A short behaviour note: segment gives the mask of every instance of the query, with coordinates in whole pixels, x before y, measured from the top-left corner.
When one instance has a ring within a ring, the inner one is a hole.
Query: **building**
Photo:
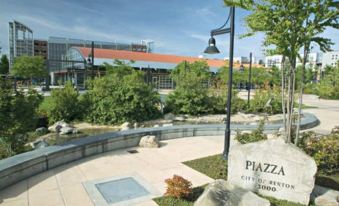
[[[309,53],[307,59],[306,64],[306,68],[315,68],[321,65],[322,54],[315,52],[311,52],[313,53]],[[265,59],[265,67],[270,68],[274,66],[280,69],[281,69],[282,63],[282,55],[274,55],[270,56],[266,56]],[[302,65],[302,62],[297,59],[296,66],[298,66]],[[300,54],[300,56],[303,56],[303,54]]]
[[[271,56],[266,56],[265,59],[265,67],[269,68],[274,67],[276,67],[280,69],[281,68],[282,60],[282,55],[273,55]]]
[[[175,68],[180,63],[184,61],[191,62],[205,60],[209,66],[211,71],[215,73],[221,66],[227,65],[227,61],[219,59],[210,59],[195,57],[171,55],[152,53],[137,52],[117,50],[101,49],[95,49],[94,54],[94,66],[88,64],[86,60],[91,53],[91,48],[81,47],[73,47],[68,50],[66,57],[66,61],[60,71],[51,72],[52,85],[59,81],[63,82],[68,81],[73,81],[73,83],[80,86],[83,85],[85,79],[92,75],[99,75],[103,74],[99,67],[104,63],[114,64],[114,60],[119,60],[128,63],[134,68],[145,72],[145,82],[154,84],[159,89],[173,89],[175,86],[173,80],[169,77],[170,70]],[[234,62],[234,68],[240,68],[240,64]]]
[[[335,66],[339,60],[339,51],[330,51],[332,52],[327,52],[323,54],[322,61],[322,69],[323,69],[327,66]]]
[[[49,71],[52,72],[60,70],[62,66],[62,62],[68,50],[72,47],[91,47],[92,41],[88,40],[74,39],[58,37],[49,37],[48,42],[48,59]],[[95,48],[115,50],[121,50],[141,52],[151,52],[150,44],[154,42],[143,42],[139,44],[131,43],[131,44],[112,42],[108,42],[94,41],[94,46]]]
[[[33,32],[30,28],[23,24],[15,20],[13,22],[9,22],[9,49],[10,57],[9,55],[10,65],[14,64],[13,63],[14,58],[24,55],[32,56],[34,55],[33,36]]]
[[[47,44],[48,46],[47,40],[36,40],[35,38],[34,43],[34,56],[42,56],[46,61],[48,57],[48,48]]]

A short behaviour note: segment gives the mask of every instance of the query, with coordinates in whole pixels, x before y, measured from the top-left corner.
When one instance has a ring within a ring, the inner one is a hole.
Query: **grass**
[[[193,188],[193,192],[191,196],[187,199],[180,199],[166,196],[153,199],[159,206],[193,206],[194,204],[194,203],[203,192],[204,190],[204,186],[199,186],[201,187],[197,187]]]
[[[215,155],[189,161],[182,163],[200,172],[214,179],[227,179],[227,162],[223,159],[221,154],[217,154],[219,155]],[[194,202],[199,196],[203,191],[205,186],[201,186],[193,189],[193,196],[188,199],[180,199],[169,197],[160,197],[153,200],[160,206],[193,206]],[[270,201],[271,206],[304,206],[301,204],[295,203],[284,200],[280,200],[270,197],[266,197],[262,196]],[[312,202],[309,206],[315,206]]]
[[[217,154],[219,155],[215,155],[202,158],[185,162],[182,163],[208,176],[214,179],[227,179],[227,161],[223,159],[222,155]]]

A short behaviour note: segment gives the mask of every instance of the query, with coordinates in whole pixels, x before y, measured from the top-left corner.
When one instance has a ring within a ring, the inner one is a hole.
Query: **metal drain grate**
[[[128,150],[127,152],[131,154],[140,153],[136,150]]]
[[[116,203],[119,202],[133,199],[148,195],[151,194],[133,178],[131,177],[127,177],[129,178],[126,178],[95,184],[95,186],[104,198],[108,204]]]

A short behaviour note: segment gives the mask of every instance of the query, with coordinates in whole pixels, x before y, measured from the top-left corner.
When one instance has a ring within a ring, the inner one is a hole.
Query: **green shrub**
[[[314,133],[308,132],[309,133],[304,133],[303,138],[302,144],[300,145],[307,154],[314,158],[316,162],[318,167],[318,171],[320,174],[324,174],[328,175],[335,174],[339,172],[339,134],[334,134],[334,133],[321,137],[317,137]]]
[[[210,97],[212,102],[211,101],[210,108],[213,108],[213,113],[220,114],[224,114],[226,111],[227,98],[226,97],[226,92],[222,95],[218,96],[214,94],[214,95]],[[232,94],[231,107],[231,113],[234,114],[240,111],[245,111],[247,106],[247,102],[237,96],[237,92],[235,91],[234,90]]]
[[[105,124],[114,124],[126,122],[136,122],[148,120],[159,117],[161,115],[159,110],[160,100],[160,95],[153,89],[152,85],[146,84],[143,80],[143,73],[135,70],[129,66],[122,63],[119,63],[117,67],[106,65],[107,69],[107,75],[103,77],[94,79],[89,85],[89,90],[80,100],[85,107],[87,112],[86,117],[87,120],[94,123]]]
[[[260,113],[275,114],[282,113],[282,103],[281,96],[280,92],[271,90],[259,90],[261,91],[256,91],[256,92],[253,98],[250,102],[250,107],[248,108],[248,112],[255,113]]]
[[[75,90],[71,82],[67,82],[63,89],[56,89],[52,90],[50,97],[46,97],[40,106],[39,109],[40,114],[47,116],[50,124],[51,124],[57,121],[63,120],[67,122],[74,120],[79,117],[80,112],[82,112],[82,107],[78,99],[79,97],[77,90]]]
[[[38,121],[37,108],[41,101],[42,97],[36,91],[31,89],[26,93],[22,91],[14,91],[12,87],[13,81],[0,78],[0,124],[1,154],[1,158],[20,153],[25,151],[25,146],[27,139],[26,134],[27,132],[35,130]]]
[[[209,98],[207,89],[198,90],[194,89],[180,88],[176,88],[174,92],[170,94],[169,95],[166,100],[165,107],[166,108],[165,112],[171,112],[175,114],[187,114],[194,115],[212,113],[214,109],[210,106],[212,105],[214,101],[219,103],[220,99],[216,98]]]
[[[8,141],[5,140],[8,138],[0,137],[0,160],[11,156],[15,154],[16,153],[12,150],[11,145]]]
[[[207,63],[203,61],[191,63],[184,61],[176,66],[174,70],[171,72],[171,76],[176,84],[176,88],[174,92],[170,94],[166,100],[165,107],[165,112],[171,112],[177,114],[187,114],[196,115],[201,114],[212,113],[214,109],[211,107],[214,101],[218,101],[218,98],[211,98],[209,95],[208,87],[205,83],[209,82],[210,76],[209,69]]]
[[[237,131],[237,133],[235,139],[239,141],[242,145],[243,144],[260,141],[262,140],[266,140],[267,139],[267,135],[263,133],[264,131],[264,127],[265,121],[263,120],[262,119],[259,123],[258,128],[254,130],[250,133],[245,133],[241,134],[240,131]]]
[[[192,191],[192,183],[189,181],[180,176],[176,175],[172,176],[174,177],[165,180],[165,182],[167,186],[165,195],[168,196],[178,198],[187,198],[191,195]]]

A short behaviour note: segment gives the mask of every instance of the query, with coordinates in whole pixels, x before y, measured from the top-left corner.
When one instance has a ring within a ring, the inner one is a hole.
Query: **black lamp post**
[[[87,60],[87,61],[91,66],[91,75],[93,79],[94,77],[94,72],[93,74],[94,70],[94,41],[92,41],[91,46],[91,52],[88,57]]]
[[[230,9],[229,15],[224,25],[217,29],[212,30],[211,33],[211,37],[209,40],[209,45],[204,52],[204,53],[213,54],[219,53],[219,51],[216,47],[216,42],[213,36],[229,33],[230,33],[230,37],[229,58],[229,75],[228,82],[227,101],[226,110],[227,114],[226,121],[225,138],[224,145],[223,158],[227,160],[228,158],[230,142],[230,136],[231,132],[230,128],[231,114],[231,109],[232,87],[233,62],[234,40],[234,26],[235,8],[233,5]],[[230,19],[230,27],[226,29],[226,25]]]

